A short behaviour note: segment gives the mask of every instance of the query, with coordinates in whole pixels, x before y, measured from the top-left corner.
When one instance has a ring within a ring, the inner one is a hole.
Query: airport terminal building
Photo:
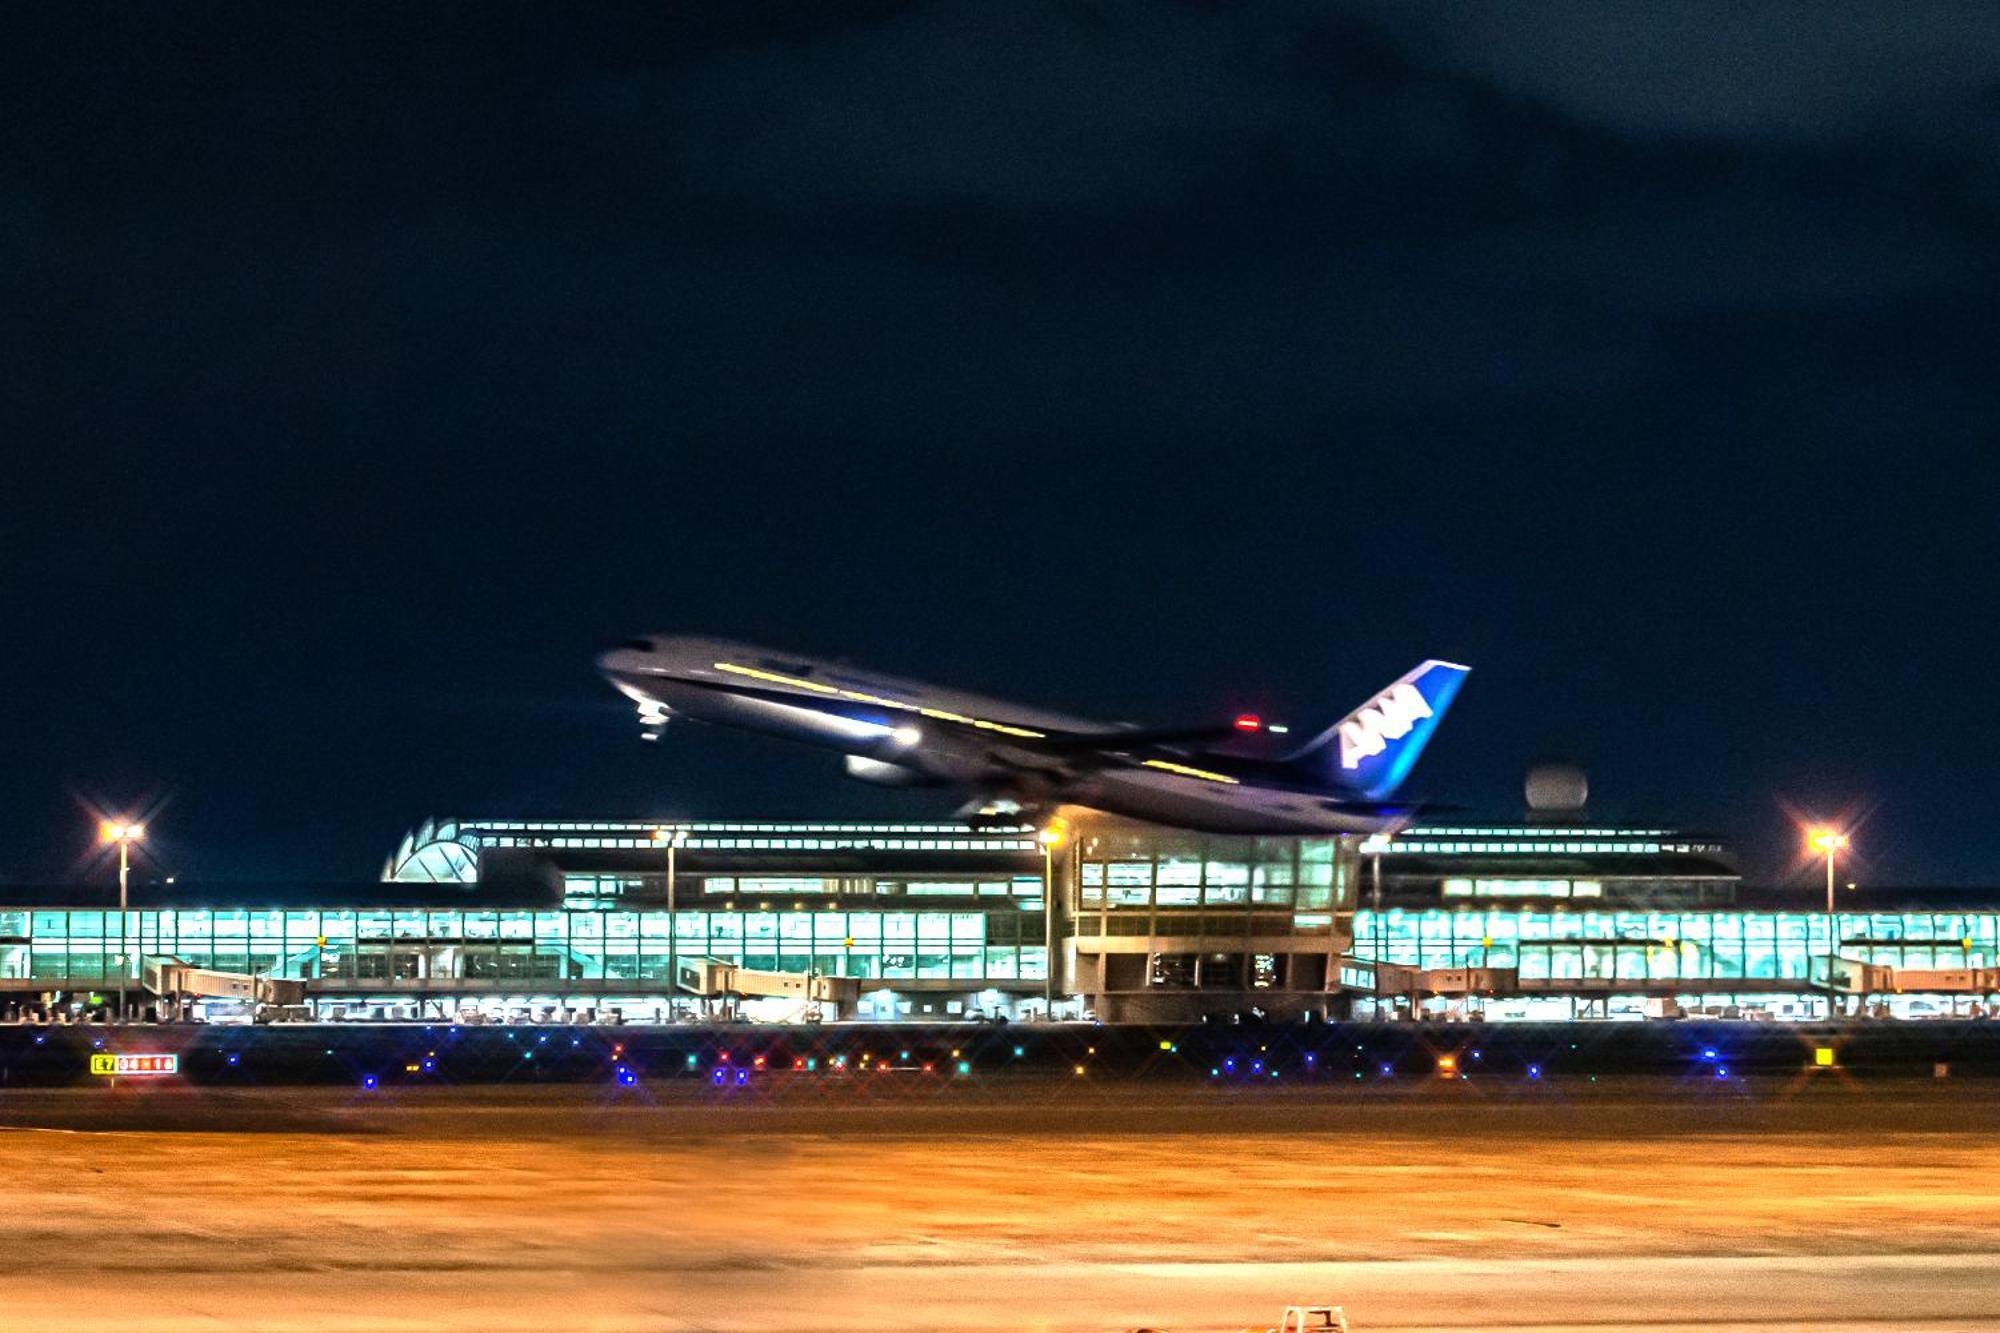
[[[112,886],[0,886],[0,1010],[15,1015],[95,1007],[122,982],[142,1004],[163,963],[291,984],[292,1011],[327,1018],[615,1017],[631,1023],[690,1016],[939,1020],[1091,1015],[1107,1021],[1330,1017],[1542,1019],[1714,1016],[1796,1019],[1842,1013],[1904,1018],[2000,1013],[2000,897],[1968,893],[1850,893],[1831,922],[1811,893],[1746,887],[1722,846],[1664,829],[1545,824],[1413,827],[1393,838],[1242,838],[1190,834],[1072,812],[1055,842],[1026,827],[900,824],[457,821],[424,824],[391,855],[378,882],[208,886],[134,881],[122,921]]]

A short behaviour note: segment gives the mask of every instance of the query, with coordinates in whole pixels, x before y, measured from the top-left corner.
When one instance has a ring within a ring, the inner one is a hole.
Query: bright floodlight
[[[1830,854],[1835,851],[1843,849],[1848,845],[1848,838],[1845,834],[1829,829],[1814,830],[1810,837],[1810,845],[1819,852]]]
[[[144,824],[138,823],[129,823],[107,820],[100,823],[100,838],[106,842],[126,843],[142,840],[145,834]]]
[[[922,740],[922,733],[917,727],[905,725],[894,728],[890,734],[892,739],[899,745],[905,747],[913,747]]]
[[[1066,831],[1061,822],[1057,821],[1039,830],[1037,834],[1038,841],[1047,847],[1057,847],[1065,840]]]

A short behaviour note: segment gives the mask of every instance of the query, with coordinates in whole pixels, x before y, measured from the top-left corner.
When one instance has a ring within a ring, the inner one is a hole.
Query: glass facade
[[[1352,855],[1342,855],[1343,841],[1336,838],[1197,838],[1167,835],[1145,841],[1093,839],[1079,851],[1073,909],[1089,934],[1110,931],[1101,918],[1091,930],[1091,919],[1098,914],[1130,918],[1156,912],[1197,919],[1205,912],[1217,912],[1238,922],[1245,913],[1262,909],[1316,913],[1339,911],[1352,904]],[[1193,929],[1160,933],[1199,933]]]
[[[1718,912],[1569,911],[1540,908],[1506,911],[1360,910],[1355,916],[1354,953],[1359,958],[1428,969],[1474,967],[1518,969],[1522,983],[1553,980],[1660,982],[1810,981],[1813,963],[1829,952],[1828,919],[1824,913],[1734,911]],[[2000,913],[1904,912],[1883,914],[1839,914],[1834,921],[1840,958],[1918,972],[2000,966]]]
[[[0,980],[37,980],[59,990],[117,982],[121,955],[129,977],[137,978],[140,957],[169,957],[197,967],[298,979],[417,984],[427,980],[650,981],[665,984],[670,948],[682,958],[711,957],[755,969],[869,978],[1006,983],[1042,980],[1047,966],[1041,912],[958,910],[680,911],[491,911],[435,909],[189,910],[134,911],[126,914],[127,941],[121,953],[117,911],[82,910],[0,911]]]

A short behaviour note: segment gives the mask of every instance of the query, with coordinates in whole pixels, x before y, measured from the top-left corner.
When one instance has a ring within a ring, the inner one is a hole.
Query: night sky
[[[690,726],[648,747],[591,657],[633,633],[710,631],[1122,721],[1198,723],[1244,708],[1316,728],[1427,655],[1477,667],[1412,785],[1495,818],[1519,817],[1521,773],[1543,758],[1585,765],[1600,818],[1671,822],[1732,837],[1759,879],[1795,877],[1790,810],[1860,815],[1858,876],[1880,884],[1998,884],[2000,553],[2000,11],[1987,4],[1300,3],[636,4],[42,6],[8,15],[0,57],[0,879],[99,875],[86,806],[153,811],[152,874],[361,879],[426,815],[920,818],[951,803],[849,783],[832,756]]]

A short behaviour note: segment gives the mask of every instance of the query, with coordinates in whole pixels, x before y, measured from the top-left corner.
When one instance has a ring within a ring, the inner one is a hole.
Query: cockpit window
[[[650,639],[635,638],[626,640],[622,646],[628,649],[649,653],[653,650],[653,643]]]

